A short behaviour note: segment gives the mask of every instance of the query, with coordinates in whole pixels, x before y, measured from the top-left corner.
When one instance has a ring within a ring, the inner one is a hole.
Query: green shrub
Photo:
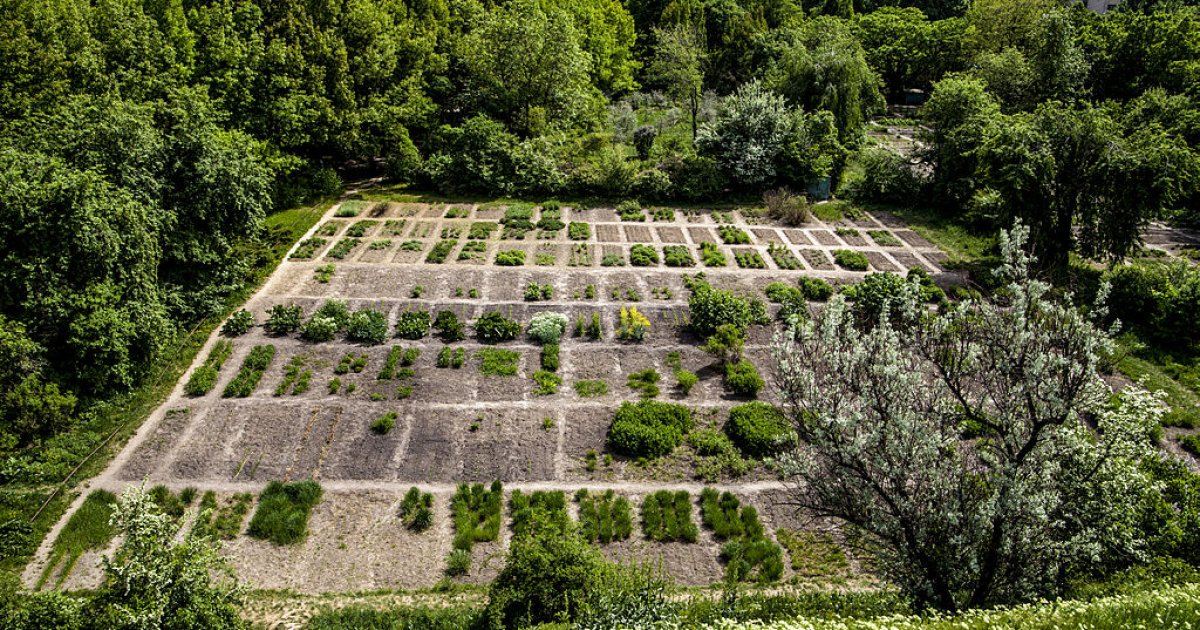
[[[558,343],[544,345],[541,352],[540,361],[543,369],[553,372],[557,371],[560,365],[560,359],[559,357],[560,347]]]
[[[728,324],[734,326],[744,338],[751,324],[765,323],[765,305],[759,300],[739,296],[727,290],[715,289],[702,279],[690,279],[687,284],[691,292],[689,299],[689,329],[702,339],[712,335],[721,324]]]
[[[1194,456],[1200,457],[1200,435],[1186,435],[1179,438],[1179,442],[1183,448]]]
[[[415,340],[424,338],[428,333],[430,326],[431,317],[429,312],[424,310],[412,310],[399,313],[396,325],[396,337],[404,339],[408,339]]]
[[[656,249],[652,245],[640,244],[633,244],[630,249],[630,264],[633,266],[645,267],[646,266],[656,266],[659,262],[659,257]]]
[[[519,490],[514,490],[511,494],[509,505],[512,521],[511,527],[514,535],[519,536],[531,534],[530,528],[534,525],[535,512],[541,512],[542,517],[549,520],[553,526],[565,530],[570,520],[567,511],[565,494],[561,491],[534,491],[527,494]]]
[[[489,311],[478,318],[474,324],[476,338],[483,343],[498,343],[515,339],[521,333],[522,327],[520,323],[504,316],[499,311]]]
[[[797,285],[807,300],[812,301],[824,302],[832,296],[834,289],[828,282],[820,278],[802,276],[796,280]]]
[[[693,423],[691,412],[686,406],[650,400],[635,403],[624,402],[615,413],[607,437],[608,446],[615,452],[633,457],[657,458],[666,455],[680,445],[685,435],[692,429]]]
[[[312,315],[331,319],[337,327],[338,331],[344,330],[349,324],[351,317],[347,304],[344,300],[331,299],[324,302],[321,307],[316,310]]]
[[[184,388],[187,395],[192,396],[201,396],[209,392],[214,386],[221,368],[232,353],[232,343],[227,340],[218,340],[211,349],[203,364],[195,369]]]
[[[237,374],[226,386],[222,394],[224,398],[249,396],[257,385],[265,371],[269,368],[275,353],[275,346],[269,345],[255,345],[244,360]]]
[[[1105,273],[1104,278],[1111,283],[1111,291],[1108,301],[1112,314],[1124,324],[1131,326],[1148,337],[1169,347],[1195,348],[1200,341],[1200,268],[1183,260],[1171,262],[1138,261],[1130,265],[1120,265]]]
[[[264,326],[267,332],[274,335],[281,335],[290,333],[299,329],[303,318],[303,309],[297,305],[274,305],[268,312],[268,319]]]
[[[334,339],[339,329],[337,322],[333,318],[314,313],[302,327],[300,332],[302,338],[308,341],[317,343],[330,341]]]
[[[374,420],[370,426],[371,430],[379,434],[387,434],[394,428],[397,417],[397,412],[393,411],[388,411]]]
[[[413,486],[407,492],[402,501],[400,511],[400,518],[405,527],[416,532],[422,532],[428,529],[432,524],[433,516],[432,512],[433,496],[429,493],[422,493],[417,487]]]
[[[206,491],[201,499],[196,519],[192,527],[193,534],[223,540],[232,540],[241,533],[242,525],[255,497],[250,493],[239,493],[227,498],[219,504],[216,495],[213,491]]]
[[[466,339],[465,327],[454,312],[447,310],[442,310],[437,313],[433,321],[433,328],[438,331],[438,335],[444,342],[449,343]]]
[[[518,363],[520,356],[516,351],[492,348],[482,348],[475,355],[481,359],[480,373],[485,375],[502,376],[513,376],[517,374]]]
[[[744,359],[738,362],[726,364],[725,369],[725,386],[736,395],[747,397],[755,397],[765,384],[754,365],[749,361]]]
[[[869,267],[869,261],[865,254],[852,250],[838,249],[833,251],[834,259],[838,266],[851,271],[867,271]]]
[[[667,245],[663,247],[663,255],[666,266],[671,267],[691,267],[695,265],[695,261],[686,246],[678,245]]]
[[[677,491],[661,490],[645,496],[641,508],[643,533],[646,538],[659,542],[671,542],[675,541],[693,543],[698,539],[698,529],[692,519],[692,504],[690,496],[686,491]]]
[[[677,383],[681,393],[685,396],[689,395],[691,391],[698,382],[700,378],[693,372],[688,370],[678,369],[674,373]]]
[[[243,308],[233,313],[223,326],[220,332],[226,336],[233,337],[241,336],[250,330],[255,324],[255,317],[251,312]]]
[[[720,557],[726,564],[726,574],[729,580],[743,582],[774,582],[779,580],[783,573],[783,563],[782,550],[779,545],[768,539],[760,537],[734,540],[722,545]]]
[[[353,341],[357,341],[373,345],[382,344],[388,338],[388,323],[386,314],[373,309],[364,309],[355,312],[351,317],[347,329],[347,338]]]
[[[577,240],[581,241],[590,239],[590,225],[585,222],[571,222],[568,226],[568,238],[571,240]]]
[[[565,332],[568,322],[567,317],[560,313],[547,312],[538,314],[532,317],[529,324],[528,334],[531,339],[540,344],[557,344]]]
[[[290,256],[291,259],[309,259],[313,258],[317,251],[324,247],[328,242],[325,238],[312,237],[301,241]]]
[[[499,535],[503,494],[502,484],[498,481],[494,481],[489,489],[478,483],[472,485],[460,484],[451,501],[451,507],[454,519],[455,533],[453,541],[453,549],[467,552],[467,565],[469,569],[470,553],[474,543],[495,541]]]
[[[545,370],[536,370],[533,375],[533,379],[537,385],[534,391],[536,395],[541,396],[552,395],[556,393],[562,381],[561,377],[552,372]]]
[[[340,260],[345,258],[359,245],[359,240],[352,238],[343,238],[336,243],[326,254],[327,257]]]
[[[540,284],[531,282],[526,287],[524,293],[524,299],[527,301],[540,301],[553,299],[553,286],[549,284]]]
[[[699,246],[700,256],[703,263],[706,267],[722,267],[726,266],[727,262],[725,255],[715,244],[707,242],[702,242]]]
[[[748,234],[744,231],[732,225],[723,225],[718,227],[718,234],[724,243],[730,245],[737,245],[748,244],[751,242]]]
[[[465,356],[466,352],[463,347],[453,348],[449,346],[444,346],[440,351],[436,363],[436,367],[441,368],[449,368],[458,369],[462,367],[465,362]]]
[[[526,254],[523,250],[517,250],[504,250],[497,252],[495,259],[495,264],[499,266],[522,266],[525,264]]]
[[[846,287],[844,292],[847,298],[853,301],[853,309],[859,321],[866,325],[872,325],[878,322],[887,307],[892,315],[893,321],[897,320],[897,314],[894,309],[895,304],[905,293],[913,290],[910,282],[897,274],[886,272],[869,274],[859,283]]]
[[[247,534],[253,537],[270,541],[277,545],[285,545],[301,543],[306,538],[308,521],[312,510],[321,498],[322,490],[317,482],[309,480],[299,482],[287,483],[271,480],[260,495],[258,505],[248,527]]]
[[[646,220],[646,216],[639,202],[635,200],[627,200],[622,202],[617,206],[616,211],[622,221],[642,222]]]
[[[751,457],[762,458],[775,455],[796,445],[797,437],[788,420],[776,407],[757,401],[735,406],[730,410],[729,419],[725,426],[725,431],[742,452]]]
[[[287,393],[290,387],[292,395],[301,394],[308,390],[312,373],[311,369],[306,369],[308,359],[302,355],[297,355],[291,359],[284,369],[284,378],[278,383],[274,392],[274,396],[281,396]]]
[[[742,251],[735,251],[735,260],[739,267],[750,269],[766,269],[767,266],[765,261],[757,251],[751,250],[746,250]]]

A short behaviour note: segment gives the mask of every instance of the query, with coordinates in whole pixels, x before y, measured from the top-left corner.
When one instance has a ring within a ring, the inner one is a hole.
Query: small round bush
[[[736,363],[730,363],[726,365],[725,384],[734,394],[747,397],[755,397],[765,384],[754,365],[749,361],[744,359]]]
[[[343,330],[348,326],[351,316],[346,302],[342,300],[332,299],[326,301],[314,314],[332,319],[337,324],[337,330]]]
[[[890,309],[891,316],[895,316],[897,302],[905,298],[906,294],[917,290],[911,282],[896,274],[889,272],[867,274],[863,281],[846,288],[845,295],[853,301],[853,310],[861,322],[872,325],[878,322],[886,307]]]
[[[863,253],[852,250],[838,249],[833,252],[835,262],[842,268],[853,271],[867,271],[869,267],[869,261]]]
[[[433,326],[438,332],[443,341],[448,343],[465,339],[465,327],[454,312],[446,310],[438,311],[433,323]]]
[[[807,300],[822,302],[827,300],[832,296],[834,289],[832,285],[826,281],[820,278],[808,277],[802,277],[797,280],[797,286]]]
[[[420,310],[415,310],[411,311],[406,311],[399,314],[396,326],[396,337],[406,339],[421,339],[427,335],[430,325],[430,315],[428,311]]]
[[[679,388],[686,397],[698,382],[699,378],[694,372],[687,370],[678,370],[675,374]]]
[[[678,447],[693,425],[691,411],[686,406],[650,400],[644,400],[637,403],[624,402],[616,412],[608,434],[608,445],[615,452],[633,457],[657,458],[667,454]]]
[[[450,576],[459,576],[467,574],[470,570],[471,566],[471,553],[463,549],[454,549],[448,557],[446,574]]]
[[[558,343],[565,331],[568,323],[568,318],[560,313],[539,313],[531,319],[528,331],[529,337],[539,344],[551,344]]]
[[[251,312],[245,309],[241,309],[237,311],[226,321],[221,330],[222,334],[231,337],[241,336],[250,330],[255,324],[255,317]]]
[[[383,343],[388,337],[388,323],[386,314],[379,311],[371,309],[356,311],[351,317],[347,329],[347,337],[351,340],[376,345]]]
[[[742,452],[751,457],[760,458],[775,455],[795,445],[797,440],[796,435],[787,419],[775,406],[756,401],[736,406],[730,410],[729,419],[725,427],[726,433]]]
[[[339,328],[337,322],[332,318],[318,314],[314,314],[303,326],[301,330],[301,335],[305,340],[313,342],[327,342],[333,340]]]

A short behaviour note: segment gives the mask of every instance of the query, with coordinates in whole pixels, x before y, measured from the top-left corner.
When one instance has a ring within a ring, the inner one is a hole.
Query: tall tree
[[[681,24],[668,29],[655,31],[656,45],[654,52],[654,58],[650,65],[650,73],[656,80],[665,84],[669,93],[674,100],[686,109],[690,117],[693,141],[697,137],[699,112],[702,101],[705,75],[704,66],[706,57],[703,35],[696,29]]]

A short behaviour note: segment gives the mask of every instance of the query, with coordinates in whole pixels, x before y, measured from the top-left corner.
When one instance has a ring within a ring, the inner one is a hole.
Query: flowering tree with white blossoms
[[[853,528],[883,575],[908,593],[919,606],[949,610],[1023,601],[1058,591],[1071,573],[1144,557],[1144,543],[1138,534],[1136,505],[1156,489],[1138,470],[1137,461],[1151,449],[1163,404],[1137,387],[1122,393],[1115,404],[1098,372],[1113,349],[1110,336],[1067,300],[1052,299],[1050,286],[1030,277],[1023,247],[1029,231],[1020,225],[1000,237],[1005,263],[998,271],[1008,286],[993,299],[963,302],[936,315],[925,310],[915,290],[900,292],[873,326],[861,327],[847,302],[838,295],[810,322],[795,320],[773,343],[776,387],[802,442],[781,464],[796,482],[795,502],[813,516],[835,518]]]

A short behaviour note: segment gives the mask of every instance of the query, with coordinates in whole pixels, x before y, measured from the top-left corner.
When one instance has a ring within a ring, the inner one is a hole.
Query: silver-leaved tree
[[[773,343],[776,387],[802,441],[781,463],[795,481],[795,501],[811,515],[834,518],[852,528],[883,574],[922,606],[950,610],[1026,600],[1058,591],[1068,575],[1111,563],[1139,559],[1145,552],[1136,527],[1136,506],[1155,489],[1135,464],[1151,448],[1162,406],[1158,399],[1135,387],[1112,400],[1099,372],[1112,348],[1111,337],[1066,299],[1053,299],[1050,286],[1028,276],[1029,260],[1023,249],[1029,230],[1019,225],[1002,237],[1004,290],[991,299],[966,301],[935,315],[920,304],[916,285],[897,293],[877,322],[866,326],[839,295],[810,322],[797,321]]]

